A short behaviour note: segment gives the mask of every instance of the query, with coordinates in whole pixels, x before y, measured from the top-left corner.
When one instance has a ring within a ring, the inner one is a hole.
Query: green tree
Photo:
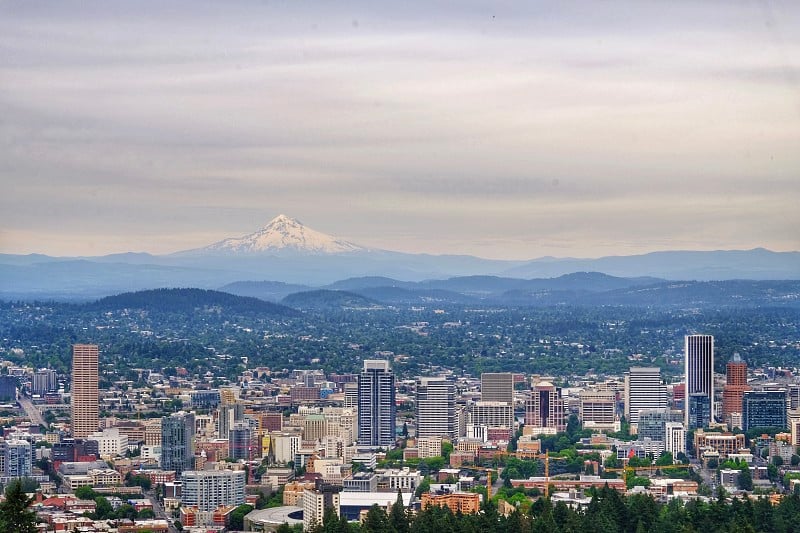
[[[100,495],[94,491],[92,487],[88,486],[84,486],[76,489],[74,491],[75,496],[79,499],[86,500],[93,500]]]
[[[231,513],[229,519],[229,529],[234,530],[244,530],[244,516],[253,510],[253,506],[248,504],[242,504],[235,508]]]
[[[394,533],[409,533],[410,529],[410,522],[403,500],[401,491],[398,488],[397,498],[395,502],[392,506],[388,517],[389,519],[389,524],[393,532]]]
[[[105,497],[99,496],[95,498],[96,506],[95,514],[96,518],[101,520],[104,519],[109,518],[114,514],[113,508],[109,502]]]
[[[368,511],[361,528],[362,533],[391,533],[391,528],[389,524],[389,520],[384,510],[377,505],[373,505]]]
[[[661,454],[654,464],[657,466],[669,466],[673,464],[674,460],[673,456],[671,452],[666,451]]]
[[[36,514],[28,508],[33,501],[23,490],[22,483],[16,480],[10,483],[7,488],[5,494],[5,499],[0,505],[0,531],[19,533],[36,533]]]
[[[739,474],[737,482],[738,488],[742,490],[751,491],[753,490],[753,483],[752,476],[748,467],[746,466],[742,468]]]

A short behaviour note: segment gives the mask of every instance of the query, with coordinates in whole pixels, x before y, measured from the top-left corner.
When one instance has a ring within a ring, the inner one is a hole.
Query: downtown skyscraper
[[[421,437],[432,437],[455,438],[456,432],[455,387],[453,382],[442,378],[421,378],[416,390],[416,416],[417,426],[416,436]]]
[[[660,367],[632,367],[625,373],[624,404],[625,408],[624,412],[627,420],[630,424],[638,424],[640,410],[663,409],[667,407],[667,401],[666,386],[662,383]]]
[[[393,445],[396,437],[395,432],[396,425],[395,420],[396,409],[395,400],[395,375],[390,369],[388,361],[382,360],[364,360],[364,370],[358,375],[358,446],[384,447]]]
[[[194,466],[195,414],[182,411],[162,418],[161,427],[161,468],[165,470],[174,470],[178,476],[185,471],[192,470]]]
[[[98,430],[99,426],[98,362],[99,358],[99,349],[97,345],[83,344],[74,344],[73,350],[71,396],[72,434],[73,438],[84,438]]]
[[[685,340],[685,370],[686,390],[685,429],[694,429],[700,427],[706,427],[715,419],[714,406],[714,338],[710,335],[686,335]]]

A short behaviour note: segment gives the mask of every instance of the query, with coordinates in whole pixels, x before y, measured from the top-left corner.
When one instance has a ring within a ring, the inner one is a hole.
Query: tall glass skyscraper
[[[710,335],[686,335],[685,340],[685,365],[686,393],[687,399],[694,396],[695,414],[703,416],[689,416],[692,410],[688,404],[685,410],[685,424],[687,429],[692,429],[698,427],[706,427],[715,419],[714,404],[714,338]],[[701,400],[700,396],[704,396],[707,400]]]
[[[193,413],[179,412],[162,418],[161,432],[162,440],[161,467],[165,470],[174,470],[178,476],[184,471],[193,470],[194,464],[195,418]]]
[[[392,446],[395,442],[395,416],[396,412],[395,397],[395,379],[394,374],[390,369],[388,361],[382,360],[364,360],[364,368],[358,378],[358,446],[379,447]]]

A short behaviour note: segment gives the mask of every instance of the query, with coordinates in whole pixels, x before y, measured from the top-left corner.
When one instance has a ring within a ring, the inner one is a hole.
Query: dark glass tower
[[[358,380],[358,446],[379,447],[392,446],[395,442],[395,416],[396,412],[395,399],[395,378],[393,373],[390,369],[388,361],[380,360],[364,360],[364,369],[360,374]]]

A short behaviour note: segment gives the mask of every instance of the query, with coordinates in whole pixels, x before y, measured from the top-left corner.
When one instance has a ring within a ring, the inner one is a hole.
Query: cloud
[[[61,3],[56,7],[33,2],[0,8],[0,156],[2,251],[47,251],[92,238],[93,250],[175,249],[247,232],[282,211],[324,230],[380,247],[445,252],[487,250],[496,256],[530,257],[556,251],[585,256],[588,251],[708,246],[798,248],[793,231],[800,219],[792,205],[800,202],[800,117],[797,86],[800,52],[800,9],[793,3],[776,3],[768,13],[743,2],[673,3],[668,7],[638,2],[569,2],[546,6],[534,3],[377,5],[361,1],[343,4],[193,3],[150,4],[143,9],[125,4]]]

